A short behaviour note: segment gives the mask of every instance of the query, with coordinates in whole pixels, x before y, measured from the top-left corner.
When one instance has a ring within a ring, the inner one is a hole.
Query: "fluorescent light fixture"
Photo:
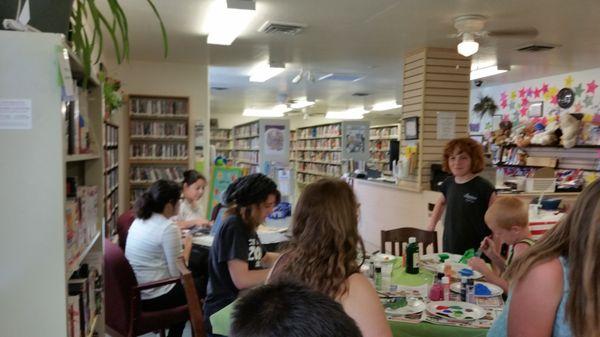
[[[270,109],[262,109],[246,108],[243,112],[242,116],[261,117],[283,117],[285,112],[291,111],[292,109],[288,107],[284,104],[280,104],[275,106]]]
[[[205,17],[204,32],[208,34],[207,43],[219,45],[231,45],[234,40],[242,33],[251,21],[256,13],[254,1],[228,0],[214,0],[210,6]]]
[[[313,101],[309,101],[305,98],[307,97],[303,97],[298,99],[293,103],[289,106],[293,109],[302,109],[313,105],[316,103]]]
[[[273,77],[279,74],[285,70],[285,67],[271,67],[267,61],[265,61],[257,64],[251,69],[250,74],[250,79],[248,79],[252,82],[264,82]]]
[[[510,70],[510,66],[508,67],[500,68],[497,66],[489,66],[491,67],[479,68],[481,69],[472,70],[470,73],[470,80],[474,80],[486,77],[492,76],[506,72]]]
[[[363,119],[364,115],[365,114],[369,112],[364,109],[365,108],[359,107],[361,108],[354,108],[346,110],[340,111],[328,111],[325,117],[327,119],[335,119],[350,120],[354,120]]]
[[[380,102],[373,105],[372,108],[373,111],[382,111],[399,108],[403,106],[398,104],[397,105],[396,101],[383,101],[385,102]]]
[[[278,112],[282,114],[286,112],[288,112],[292,110],[293,109],[289,107],[285,104],[278,104],[272,108],[272,110]]]
[[[475,41],[473,35],[469,33],[464,33],[462,42],[461,42],[457,45],[457,49],[458,53],[466,57],[468,57],[476,53],[477,53],[479,47],[479,43]]]
[[[324,75],[318,78],[318,81],[320,81],[328,78],[334,75],[332,74],[334,73],[330,73],[325,75]]]

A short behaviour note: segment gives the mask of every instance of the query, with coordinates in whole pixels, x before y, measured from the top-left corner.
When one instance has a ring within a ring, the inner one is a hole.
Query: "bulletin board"
[[[211,173],[210,186],[209,202],[207,215],[213,214],[212,213],[213,208],[220,202],[220,197],[222,192],[226,190],[230,183],[234,181],[238,178],[242,176],[242,168],[237,167],[223,166],[214,166]]]

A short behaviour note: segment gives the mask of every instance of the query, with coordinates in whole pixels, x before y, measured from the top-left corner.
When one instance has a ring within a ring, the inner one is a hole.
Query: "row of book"
[[[310,138],[321,137],[336,137],[341,135],[341,124],[332,124],[334,125],[319,126],[301,129],[300,128],[296,134],[296,139]]]
[[[219,140],[212,140],[211,138],[211,145],[213,145],[218,149],[227,149],[231,148],[231,145],[229,141]]]
[[[296,149],[339,149],[341,146],[341,138],[329,138],[331,139],[326,139],[304,140],[300,140],[296,141]]]
[[[304,162],[299,162],[297,167],[298,171],[304,171],[323,174],[334,176],[342,176],[342,170],[340,165],[333,165],[323,164]]]
[[[211,129],[210,132],[210,137],[211,139],[215,138],[222,139],[229,139],[230,135],[230,130],[218,129],[220,130]]]
[[[322,178],[322,176],[315,175],[303,173],[300,172],[296,174],[296,181],[300,183],[307,184],[314,182]]]
[[[370,160],[379,161],[389,161],[390,158],[389,153],[390,152],[379,151],[377,152],[371,152],[370,155]]]
[[[130,98],[130,112],[133,114],[160,115],[165,116],[183,116],[187,115],[187,104],[186,100],[180,99],[163,99],[141,98]]]
[[[389,126],[391,127],[374,128],[370,129],[370,138],[390,138],[394,137],[397,138],[398,136],[398,127],[396,126]]]
[[[234,148],[251,149],[258,149],[259,145],[259,138],[252,138],[248,139],[239,139],[234,141]]]
[[[252,124],[246,125],[234,128],[234,138],[237,137],[258,137],[259,126],[257,122]]]
[[[248,174],[259,173],[259,168],[257,165],[253,165],[244,163],[237,163],[236,166],[247,170],[248,172]]]
[[[130,145],[130,157],[136,159],[187,159],[188,151],[187,144],[162,144],[142,143],[140,144],[134,144]]]
[[[76,186],[73,178],[68,178],[67,196],[65,214],[67,264],[69,268],[73,267],[80,255],[90,244],[98,232],[97,224],[98,220],[98,202],[99,195],[97,186]]]
[[[153,182],[160,179],[164,179],[179,182],[183,180],[183,173],[186,169],[183,167],[133,167],[130,171],[130,181],[135,182]]]
[[[259,159],[258,158],[258,152],[254,151],[237,151],[235,155],[236,159],[236,160],[240,160],[255,163],[257,163]]]
[[[92,265],[85,263],[78,270],[74,272],[68,282],[67,312],[68,316],[67,327],[67,337],[83,337],[88,336],[92,333],[94,321],[97,320],[102,310],[102,304],[103,278],[100,271],[101,264]],[[94,259],[97,263],[101,263],[102,258],[101,254],[94,254],[86,259]]]
[[[323,152],[319,151],[298,151],[296,157],[299,160],[321,161],[332,162],[339,162],[341,159],[341,152],[327,151]]]
[[[132,121],[130,127],[130,132],[131,136],[153,136],[157,137],[172,136],[187,136],[187,122],[172,122],[150,121]]]
[[[105,170],[107,170],[111,169],[117,165],[118,161],[118,148],[112,148],[108,149],[104,149],[104,156]]]
[[[106,198],[105,204],[105,208],[106,220],[111,219],[116,207],[118,207],[118,190],[115,190],[111,195]],[[113,233],[111,232],[106,232],[109,233]]]
[[[104,129],[105,131],[105,146],[117,146],[118,144],[118,127],[108,124],[106,124]]]
[[[93,134],[90,128],[89,120],[87,112],[87,94],[85,90],[78,90],[78,86],[74,85],[75,92],[74,99],[75,100],[63,102],[65,106],[65,115],[67,146],[67,154],[71,155],[92,153],[94,148],[94,139]]]
[[[108,195],[118,184],[119,183],[118,178],[118,170],[113,170],[109,172],[109,173],[105,175],[105,195]]]

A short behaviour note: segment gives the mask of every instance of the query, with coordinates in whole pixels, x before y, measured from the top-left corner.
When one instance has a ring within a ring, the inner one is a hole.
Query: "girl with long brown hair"
[[[293,216],[292,237],[284,252],[275,265],[267,282],[274,283],[283,281],[299,283],[326,294],[341,303],[347,314],[355,320],[364,337],[391,337],[391,331],[385,317],[384,311],[374,288],[365,276],[360,273],[357,258],[359,249],[364,253],[363,243],[358,231],[358,204],[355,196],[348,184],[338,179],[322,179],[307,186],[299,198]]]
[[[564,336],[587,337],[598,336],[600,329],[600,260],[598,256],[600,249],[600,179],[588,186],[578,197],[572,210],[553,228],[546,233],[542,239],[515,260],[506,271],[506,276],[511,282],[511,292],[504,311],[490,330],[488,336],[525,336],[529,337],[548,336]]]

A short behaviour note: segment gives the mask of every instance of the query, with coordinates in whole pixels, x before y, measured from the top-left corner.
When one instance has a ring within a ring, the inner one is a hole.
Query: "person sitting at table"
[[[578,197],[573,207],[556,226],[547,231],[541,239],[508,267],[506,275],[511,282],[511,289],[508,300],[502,313],[489,331],[488,336],[525,336],[529,337],[552,336],[564,336],[587,337],[597,336],[600,329],[600,260],[597,255],[600,244],[600,180],[596,180],[584,189]]]
[[[209,255],[209,280],[204,310],[206,328],[209,335],[213,335],[209,319],[211,315],[233,302],[237,298],[239,291],[262,284],[268,275],[269,268],[279,255],[275,253],[266,253],[256,232],[257,227],[262,223],[280,201],[281,196],[275,183],[265,175],[257,173],[239,178],[234,183],[234,187],[228,192],[226,202],[229,207],[226,213],[225,221],[215,237]]]
[[[205,177],[195,170],[186,170],[183,174],[184,178],[182,182],[182,201],[177,214],[174,220],[180,228],[184,229],[196,226],[205,227],[210,227],[211,223],[206,218],[205,210],[201,203],[199,202],[205,191],[207,181]]]
[[[511,264],[513,259],[523,254],[528,248],[534,244],[529,228],[528,211],[527,205],[519,198],[511,196],[497,198],[495,202],[489,207],[485,215],[485,222],[492,231],[494,237],[489,236],[484,239],[480,246],[481,251],[491,260],[493,269],[489,268],[484,260],[478,257],[471,258],[468,263],[471,268],[479,272],[485,277],[488,282],[495,284],[501,287],[508,294],[508,281],[501,277],[507,266]],[[510,245],[510,251],[506,260],[500,255],[497,243],[501,243]]]
[[[230,337],[304,337],[308,336],[321,337],[363,337],[354,320],[347,315],[341,305],[324,294],[293,283],[277,283],[263,286],[253,289],[239,299],[233,310]]]
[[[354,319],[365,337],[390,337],[391,333],[383,308],[375,289],[366,277],[360,273],[357,258],[359,248],[364,255],[364,246],[358,231],[359,206],[351,187],[341,179],[322,179],[307,186],[299,198],[292,218],[292,235],[289,245],[274,266],[267,283],[290,282],[299,283],[327,295],[341,304],[347,314]]]
[[[182,242],[180,229],[170,219],[177,211],[179,204],[181,189],[179,185],[173,181],[157,180],[135,202],[136,217],[129,230],[126,244],[125,255],[133,270],[139,284],[180,276],[176,263],[177,259],[183,255],[187,262],[191,246],[191,237],[186,237],[184,250],[182,252]],[[148,311],[155,311],[179,306],[187,303],[184,290],[181,283],[177,283],[141,291],[142,307]],[[169,337],[178,337],[182,335],[186,321],[169,327]]]

